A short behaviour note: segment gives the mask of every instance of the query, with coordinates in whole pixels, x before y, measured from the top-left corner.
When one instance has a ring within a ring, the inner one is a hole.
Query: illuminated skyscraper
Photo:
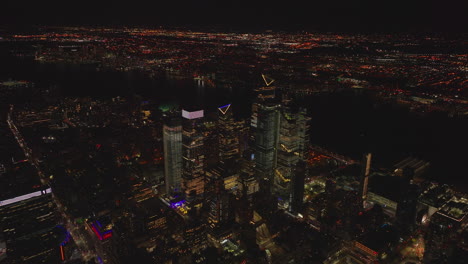
[[[204,160],[205,160],[203,132],[201,131],[202,119],[204,115],[204,110],[190,111],[182,110],[183,123],[182,140],[183,159],[182,162],[182,188],[187,196],[188,197],[194,197],[203,194],[205,185]]]
[[[238,124],[234,121],[232,113],[231,104],[227,104],[218,108],[219,112],[218,113],[219,118],[218,122],[219,134],[219,149],[220,161],[224,162],[240,156],[238,128],[240,129]]]
[[[271,84],[275,81],[262,74],[262,77],[265,83],[265,86],[255,89],[255,91],[257,94],[256,102],[254,102],[252,106],[251,127],[254,131],[256,129],[258,121],[258,113],[259,105],[264,102],[273,100],[275,98],[276,94],[276,87],[272,85]]]
[[[257,122],[257,126],[255,130],[255,158],[256,170],[261,177],[269,179],[271,181],[273,177],[274,170],[277,162],[277,150],[279,134],[280,116],[280,105],[272,103],[263,103],[258,105]]]
[[[163,133],[164,155],[165,175],[166,193],[170,194],[173,192],[180,192],[181,188],[182,166],[182,123],[179,117],[172,117],[167,119],[163,127]]]
[[[308,118],[304,109],[298,109],[288,105],[282,107],[280,122],[279,140],[277,154],[277,166],[275,170],[274,193],[285,201],[289,200],[292,190],[291,183],[296,165],[299,161],[304,159],[304,154],[308,144],[308,123],[311,118]]]
[[[257,98],[252,107],[251,130],[252,140],[254,153],[253,157],[255,162],[255,168],[257,175],[265,180],[264,183],[269,187],[265,186],[269,191],[273,182],[274,170],[276,168],[277,156],[277,149],[279,136],[280,114],[280,104],[275,101],[276,93],[276,88],[272,84],[274,80],[262,74],[262,76],[265,86],[262,87],[255,90],[257,93]]]

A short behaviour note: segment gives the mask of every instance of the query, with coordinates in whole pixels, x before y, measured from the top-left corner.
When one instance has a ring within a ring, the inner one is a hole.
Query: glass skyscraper
[[[282,108],[280,120],[280,127],[278,147],[277,158],[277,166],[275,169],[274,192],[285,201],[289,199],[291,192],[291,181],[294,175],[294,171],[296,166],[299,161],[304,159],[304,155],[308,141],[308,124],[309,120],[304,109],[297,109],[290,105],[286,105]]]
[[[225,161],[234,159],[240,157],[240,153],[239,136],[238,134],[241,127],[238,123],[234,121],[231,106],[231,104],[227,104],[229,105],[222,106],[218,108],[219,112],[219,119],[218,123],[219,131],[219,150],[220,160],[224,162]]]
[[[165,170],[165,175],[166,193],[170,194],[174,192],[181,192],[182,162],[182,123],[180,117],[169,117],[166,121],[163,127],[164,160]]]
[[[280,115],[280,105],[274,104],[260,103],[262,104],[258,104],[257,115],[257,125],[255,131],[255,161],[257,173],[263,178],[267,178],[271,181],[273,179],[273,175],[277,160],[277,148],[279,135]]]
[[[182,172],[182,187],[187,197],[192,197],[201,195],[204,191],[205,183],[204,160],[205,160],[203,131],[201,129],[202,121],[204,114],[204,110],[190,111],[182,110],[183,121],[182,142],[183,147]]]

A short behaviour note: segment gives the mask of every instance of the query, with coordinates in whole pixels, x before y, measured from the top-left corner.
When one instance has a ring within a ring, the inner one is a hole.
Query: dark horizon
[[[311,2],[306,4],[299,1],[289,1],[285,4],[269,3],[265,1],[234,1],[221,3],[211,0],[193,1],[154,3],[149,3],[140,0],[136,0],[126,5],[120,5],[108,3],[97,3],[90,1],[81,1],[65,5],[55,1],[28,3],[21,1],[6,4],[0,17],[0,21],[6,29],[21,29],[39,25],[61,26],[65,25],[74,26],[88,26],[92,25],[107,26],[127,26],[203,28],[214,27],[223,30],[240,30],[251,31],[272,29],[279,30],[332,31],[344,32],[466,32],[464,11],[468,7],[466,2],[454,0],[444,1],[436,0],[426,1],[416,0],[409,3],[402,1],[381,1],[377,3],[369,0],[363,0],[355,2],[340,0]]]

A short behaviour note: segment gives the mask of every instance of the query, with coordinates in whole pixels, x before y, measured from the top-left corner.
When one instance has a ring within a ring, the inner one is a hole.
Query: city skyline
[[[348,1],[344,0],[278,3],[263,1],[217,1],[145,2],[137,0],[123,4],[85,1],[66,3],[50,1],[25,5],[23,1],[8,3],[0,22],[0,209],[0,264],[219,264],[343,264],[348,263],[367,264],[462,264],[468,259],[468,155],[468,122],[467,35],[462,26],[463,4],[437,1]]]

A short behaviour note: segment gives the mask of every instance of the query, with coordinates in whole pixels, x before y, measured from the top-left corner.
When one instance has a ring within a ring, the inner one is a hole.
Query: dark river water
[[[376,166],[390,166],[399,160],[409,156],[414,156],[431,162],[429,177],[440,182],[458,185],[458,189],[467,190],[468,183],[468,120],[461,118],[450,118],[441,113],[422,115],[411,113],[408,109],[387,103],[378,103],[372,95],[364,93],[356,94],[352,92],[341,92],[333,94],[324,94],[301,99],[308,108],[312,118],[311,127],[311,143],[325,147],[358,160],[367,151],[373,151]],[[19,59],[2,57],[0,63],[0,81],[9,80],[27,80],[35,83],[37,88],[45,88],[55,86],[63,96],[83,96],[110,97],[121,95],[139,94],[146,100],[151,100],[157,103],[165,103],[171,101],[177,101],[183,105],[200,104],[208,111],[215,111],[217,107],[231,102],[237,117],[247,118],[250,113],[252,98],[251,88],[241,87],[234,89],[212,88],[198,88],[193,80],[173,80],[163,76],[155,79],[138,72],[118,72],[110,70],[97,71],[95,65],[44,64],[35,62],[30,59]]]

